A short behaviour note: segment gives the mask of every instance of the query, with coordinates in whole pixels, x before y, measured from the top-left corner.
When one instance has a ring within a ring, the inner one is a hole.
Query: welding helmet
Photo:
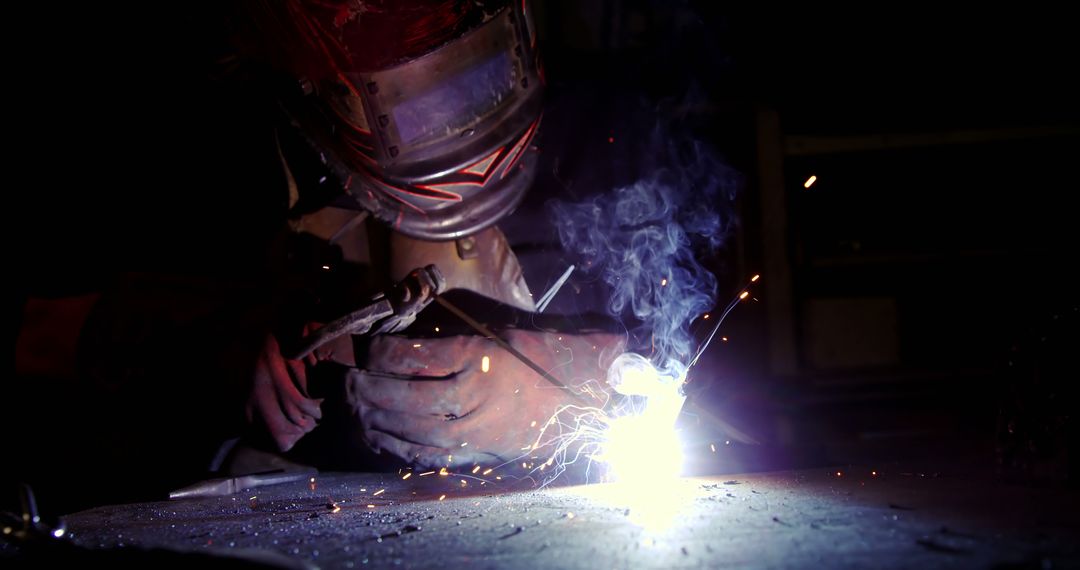
[[[292,26],[282,36],[281,48],[287,53],[297,90],[283,101],[291,122],[316,151],[349,196],[365,209],[406,235],[427,240],[452,240],[480,231],[510,213],[520,202],[532,180],[537,156],[531,145],[540,124],[542,109],[542,75],[533,23],[526,1],[426,0],[286,0],[274,10]]]

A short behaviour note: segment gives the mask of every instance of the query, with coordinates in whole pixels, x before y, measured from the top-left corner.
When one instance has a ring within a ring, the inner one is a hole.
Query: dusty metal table
[[[505,482],[460,476],[334,473],[223,497],[99,507],[65,517],[72,542],[93,551],[134,552],[157,548],[228,556],[227,561],[283,566],[334,568],[392,567],[431,568],[560,567],[564,568],[781,567],[1080,567],[1080,500],[1073,490],[1011,486],[928,473],[846,468],[683,479],[665,489],[640,490],[628,496],[614,484],[513,491]]]

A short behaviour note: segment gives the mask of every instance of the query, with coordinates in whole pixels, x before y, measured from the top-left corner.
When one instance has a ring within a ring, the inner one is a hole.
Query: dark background
[[[711,424],[691,425],[697,470],[774,469],[834,463],[950,459],[954,468],[984,469],[1027,480],[1063,480],[1071,473],[1067,451],[1075,448],[1075,363],[1077,320],[1075,158],[1078,147],[1075,75],[1076,36],[1063,12],[917,9],[828,12],[806,9],[753,10],[716,2],[560,1],[535,4],[552,99],[590,101],[573,136],[603,149],[608,138],[639,137],[640,115],[622,115],[626,108],[656,109],[710,143],[746,180],[733,211],[739,221],[723,250],[706,259],[719,276],[721,305],[755,273],[763,276],[750,301],[736,308],[694,376],[693,398],[762,442],[760,446],[724,445],[715,456],[703,451],[730,438]],[[119,270],[194,275],[241,289],[266,277],[266,245],[281,225],[285,205],[262,113],[269,102],[213,81],[213,60],[225,51],[217,7],[189,6],[133,10],[88,6],[15,14],[25,39],[16,42],[8,122],[12,139],[7,209],[11,230],[7,273],[15,284],[14,324],[26,296],[68,295],[100,288]],[[79,440],[78,428],[61,419],[86,402],[51,385],[25,386],[37,379],[12,379],[5,434],[22,442],[13,463],[42,462],[56,469],[86,468],[96,453],[57,458],[52,442]],[[617,153],[613,144],[593,160],[599,169]]]

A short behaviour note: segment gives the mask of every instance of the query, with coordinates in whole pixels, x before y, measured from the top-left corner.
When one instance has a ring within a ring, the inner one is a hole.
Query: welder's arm
[[[522,455],[522,448],[532,444],[540,428],[566,404],[602,406],[603,401],[579,392],[578,398],[544,379],[539,374],[492,341],[478,336],[461,336],[423,340],[381,335],[373,340],[368,361],[348,378],[349,401],[363,426],[365,438],[374,450],[389,453],[415,464],[428,467],[445,466],[452,455],[451,466],[499,463]],[[623,337],[607,334],[574,335],[514,330],[502,333],[505,340],[570,387],[590,386],[594,392],[603,389],[607,366],[622,349]]]
[[[286,451],[292,448],[300,438],[315,428],[321,416],[321,399],[313,399],[308,395],[307,382],[307,366],[315,364],[315,356],[310,356],[303,361],[286,359],[282,354],[277,340],[273,335],[269,335],[257,360],[252,380],[253,384],[249,393],[246,410],[249,423],[258,424],[266,431],[281,451]]]

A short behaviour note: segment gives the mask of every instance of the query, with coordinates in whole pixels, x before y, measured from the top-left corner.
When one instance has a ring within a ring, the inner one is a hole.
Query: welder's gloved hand
[[[372,340],[368,358],[347,380],[348,399],[362,425],[365,439],[374,451],[388,453],[421,467],[437,467],[451,465],[492,464],[514,459],[536,440],[539,429],[566,404],[601,406],[604,401],[582,393],[579,399],[553,384],[491,340],[477,336],[459,336],[424,340],[382,335]],[[607,366],[622,351],[623,337],[609,334],[573,335],[514,330],[502,333],[505,340],[569,387],[587,384],[595,391],[604,389]]]
[[[276,444],[280,451],[289,451],[299,439],[316,427],[318,421],[321,417],[321,399],[312,399],[307,393],[307,367],[316,363],[315,356],[310,356],[303,361],[286,359],[282,354],[277,340],[273,335],[269,335],[255,366],[252,388],[247,401],[247,418],[250,423],[260,424]]]

